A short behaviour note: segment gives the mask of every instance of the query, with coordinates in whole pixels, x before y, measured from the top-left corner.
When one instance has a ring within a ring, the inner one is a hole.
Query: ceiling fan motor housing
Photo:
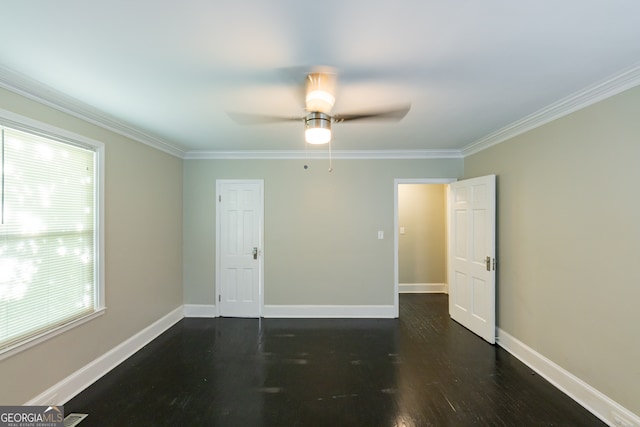
[[[335,102],[335,95],[336,77],[334,73],[318,72],[312,72],[307,75],[306,84],[306,97],[305,102],[307,111],[312,112],[316,112],[329,113],[333,107]]]

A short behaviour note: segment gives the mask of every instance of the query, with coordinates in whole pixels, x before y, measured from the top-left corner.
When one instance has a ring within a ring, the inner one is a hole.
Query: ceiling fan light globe
[[[307,143],[317,145],[325,144],[329,142],[331,138],[331,130],[326,128],[321,128],[318,127],[314,128],[307,128],[305,131],[305,139]]]

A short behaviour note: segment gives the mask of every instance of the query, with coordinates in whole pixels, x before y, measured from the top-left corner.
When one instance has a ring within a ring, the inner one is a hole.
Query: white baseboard
[[[448,288],[447,284],[443,283],[400,283],[398,286],[399,293],[448,293]]]
[[[78,394],[164,332],[183,318],[184,307],[180,306],[160,319],[109,351],[83,367],[29,401],[24,405],[62,405]]]
[[[268,318],[393,318],[397,317],[393,305],[386,305],[382,306],[374,305],[359,305],[355,306],[339,305],[265,305],[263,311],[263,317]]]
[[[184,304],[184,316],[188,318],[190,317],[201,318],[211,318],[218,317],[217,311],[215,305],[191,304]]]
[[[506,332],[498,328],[497,344],[510,353],[571,398],[610,426],[626,425],[640,426],[640,417],[625,408],[591,386],[556,364]]]

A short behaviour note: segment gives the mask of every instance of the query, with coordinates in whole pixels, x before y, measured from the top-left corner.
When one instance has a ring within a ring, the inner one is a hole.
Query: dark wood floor
[[[90,414],[79,427],[101,426],[368,426],[605,426],[602,422],[500,348],[486,343],[450,319],[447,312],[447,295],[400,295],[400,319],[200,319],[184,319],[147,346],[65,405],[65,413],[78,412]]]

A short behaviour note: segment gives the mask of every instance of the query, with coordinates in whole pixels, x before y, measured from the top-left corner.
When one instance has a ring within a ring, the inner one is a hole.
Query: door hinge
[[[219,195],[219,202],[221,202],[221,195]]]
[[[221,294],[219,294],[218,297],[218,301],[221,302]]]

